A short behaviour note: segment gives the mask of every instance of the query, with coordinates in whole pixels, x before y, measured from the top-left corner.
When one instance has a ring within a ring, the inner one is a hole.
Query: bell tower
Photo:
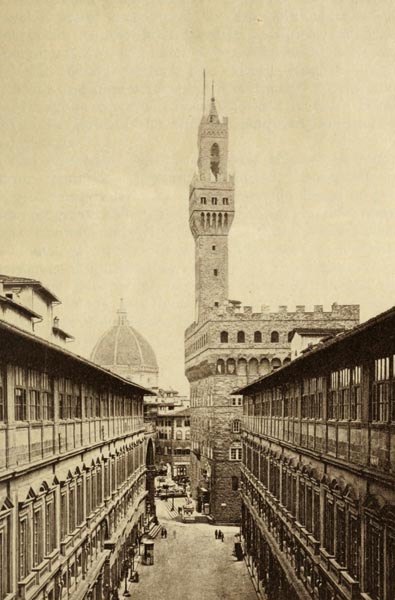
[[[193,179],[190,186],[189,204],[190,228],[195,240],[195,321],[200,322],[206,310],[220,305],[228,299],[228,235],[234,216],[234,178],[228,175],[228,121],[226,117],[220,120],[216,106],[213,86],[209,112],[206,115],[204,109],[198,132],[198,170]]]

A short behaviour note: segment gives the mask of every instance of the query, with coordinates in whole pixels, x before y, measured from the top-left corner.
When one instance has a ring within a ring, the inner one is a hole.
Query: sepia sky
[[[202,70],[215,79],[217,108],[230,119],[230,165],[236,176],[236,216],[230,236],[230,297],[259,308],[261,304],[287,304],[291,310],[297,304],[360,303],[362,321],[395,304],[395,3],[391,0],[271,0],[167,0],[0,0],[0,273],[38,278],[64,301],[58,312],[63,327],[78,338],[69,348],[87,357],[100,334],[111,326],[120,300],[123,296],[131,322],[154,346],[160,367],[160,383],[186,392],[188,388],[183,373],[183,333],[194,317],[194,246],[188,223],[188,188],[197,161],[197,129],[202,109]]]

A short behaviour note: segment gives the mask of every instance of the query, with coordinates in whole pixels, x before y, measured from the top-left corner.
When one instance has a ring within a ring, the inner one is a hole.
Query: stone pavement
[[[202,523],[197,524],[191,523],[185,524],[171,517],[164,501],[157,500],[157,512],[159,520],[168,530],[168,539],[161,539],[160,534],[155,540],[155,563],[152,567],[138,564],[139,582],[130,584],[131,600],[253,600],[257,598],[246,567],[243,561],[238,562],[232,555],[235,535],[239,528],[226,526],[219,528],[224,532],[225,542],[215,540],[214,532],[217,527]],[[176,499],[175,506],[183,505],[184,499]]]

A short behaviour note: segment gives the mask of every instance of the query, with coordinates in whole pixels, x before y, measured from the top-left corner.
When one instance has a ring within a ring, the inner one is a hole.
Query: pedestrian
[[[218,531],[216,528],[215,533],[215,539],[218,539]]]
[[[161,530],[161,538],[164,538],[165,536],[165,527],[162,527]]]
[[[164,528],[164,537],[166,540],[167,536],[167,530],[168,529]]]
[[[224,534],[225,533],[221,532],[221,539],[223,543],[224,541]]]
[[[221,539],[222,535],[222,534],[221,530],[218,530],[217,537],[219,539]]]
[[[176,536],[176,531],[174,528],[173,533],[173,537],[175,540]]]

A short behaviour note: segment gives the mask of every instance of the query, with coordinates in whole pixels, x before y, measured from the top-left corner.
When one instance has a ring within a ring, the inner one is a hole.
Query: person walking
[[[221,539],[223,543],[224,541],[224,534],[225,533],[221,532]]]
[[[216,528],[215,533],[215,538],[217,541],[218,537],[218,531]]]

